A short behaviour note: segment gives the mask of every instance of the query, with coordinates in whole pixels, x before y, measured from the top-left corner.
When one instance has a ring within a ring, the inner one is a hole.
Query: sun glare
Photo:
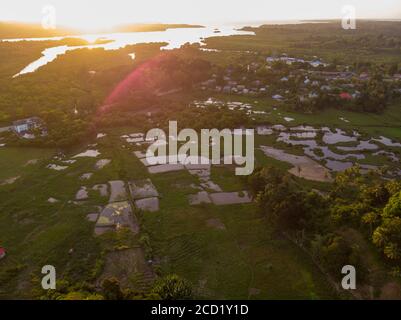
[[[40,23],[49,12],[43,12],[46,6],[54,6],[54,12],[58,28],[62,26],[79,29],[87,32],[108,29],[117,25],[139,23],[195,23],[200,24],[213,22],[222,24],[236,22],[309,19],[330,19],[341,18],[343,5],[351,5],[355,7],[358,18],[381,18],[396,19],[401,17],[401,11],[399,0],[338,0],[332,1],[310,0],[299,1],[283,0],[279,1],[267,0],[249,0],[245,2],[241,1],[223,0],[216,1],[210,0],[195,1],[173,0],[168,1],[162,0],[135,1],[117,0],[90,0],[84,1],[72,0],[68,1],[60,0],[54,0],[50,2],[42,0],[18,0],[8,1],[2,0],[0,6],[0,21],[12,21]]]

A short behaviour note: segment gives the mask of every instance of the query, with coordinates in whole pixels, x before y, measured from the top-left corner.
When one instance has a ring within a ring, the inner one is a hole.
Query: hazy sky
[[[189,23],[255,21],[278,20],[307,19],[340,18],[342,14],[342,6],[347,5],[355,5],[357,18],[376,18],[401,19],[401,0],[245,0],[111,0],[0,0],[0,20],[13,21],[36,22],[40,23],[43,17],[42,10],[45,5],[53,5],[56,9],[57,24],[62,25],[83,28],[91,28],[106,27],[118,24],[127,23],[154,22]]]

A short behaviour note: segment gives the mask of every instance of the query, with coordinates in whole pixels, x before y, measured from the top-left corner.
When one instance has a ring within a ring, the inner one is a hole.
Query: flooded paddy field
[[[289,171],[295,175],[303,177],[309,180],[317,180],[312,176],[320,172],[320,177],[316,179],[322,181],[326,180],[330,182],[330,176],[329,172],[324,173],[323,167],[334,173],[343,171],[358,164],[366,173],[368,170],[385,169],[393,170],[399,168],[399,156],[401,153],[401,149],[396,142],[388,138],[381,137],[379,140],[373,137],[363,137],[356,131],[347,132],[339,128],[331,129],[327,127],[318,128],[314,127],[285,127],[263,126],[262,129],[257,129],[256,132],[265,132],[269,130],[273,131],[269,134],[269,143],[274,145],[274,147],[265,146],[260,141],[260,146],[265,154],[278,160],[289,163],[295,167]],[[311,175],[307,174],[305,169],[309,167]],[[389,174],[388,177],[394,177],[394,175]],[[387,145],[380,143],[385,141]],[[296,155],[293,153],[296,149]],[[312,169],[314,165],[316,169]]]
[[[258,143],[257,148],[263,146],[277,149],[287,153],[299,156],[304,156],[316,162],[333,174],[343,171],[358,164],[364,173],[369,170],[386,169],[387,173],[384,178],[398,177],[399,161],[401,154],[401,130],[396,130],[399,126],[397,106],[390,106],[382,116],[360,114],[337,110],[327,110],[316,116],[292,113],[283,109],[278,102],[265,102],[257,98],[244,98],[238,97],[238,101],[233,100],[231,95],[217,95],[204,100],[197,100],[189,107],[203,109],[214,108],[245,112],[253,121],[264,122],[267,124],[254,127]],[[288,158],[282,157],[283,161],[291,164]],[[291,171],[299,176],[297,169]],[[307,178],[308,174],[304,172],[303,177]],[[278,156],[274,159],[281,161]],[[384,134],[388,132],[389,136]]]
[[[104,136],[92,141],[97,143],[96,147],[85,147],[65,155],[54,157],[54,151],[44,159],[36,154],[28,154],[20,159],[18,168],[3,176],[0,181],[20,176],[12,185],[0,186],[3,190],[14,190],[15,200],[0,194],[2,213],[0,217],[0,231],[9,247],[19,247],[13,255],[25,255],[24,244],[32,238],[37,239],[31,249],[35,254],[52,249],[44,240],[53,234],[64,235],[55,242],[59,250],[51,254],[51,259],[80,266],[85,256],[88,271],[93,268],[101,251],[107,248],[112,254],[104,257],[106,274],[120,274],[110,259],[122,259],[114,254],[114,245],[128,246],[129,250],[140,247],[139,239],[144,229],[151,241],[157,267],[162,270],[173,270],[180,275],[186,275],[203,298],[229,297],[234,298],[248,297],[250,290],[259,298],[288,297],[288,286],[297,281],[297,289],[291,294],[294,298],[315,296],[330,297],[324,282],[311,264],[285,240],[273,241],[252,200],[244,182],[236,176],[232,166],[200,166],[183,164],[176,170],[155,169],[154,173],[143,162],[148,141],[139,141],[138,128],[128,128],[118,134],[104,129]],[[263,159],[303,179],[318,178],[310,181],[327,181],[348,166],[359,164],[364,171],[388,165],[396,175],[400,156],[399,139],[384,134],[368,135],[355,128],[349,129],[338,126],[322,126],[299,123],[296,116],[290,115],[295,120],[290,122],[266,123],[255,128],[255,152],[257,160]],[[154,266],[139,257],[145,253],[137,251],[128,262],[142,277],[147,278],[143,263],[151,270]],[[291,273],[282,278],[284,284],[277,286],[273,278],[280,275],[279,270],[291,266]],[[76,200],[77,191],[86,190],[88,197],[84,200]],[[67,168],[60,171],[45,168],[51,164]],[[118,235],[126,229],[130,232],[122,241]],[[15,226],[13,231],[1,226],[10,225],[11,220]],[[263,268],[261,264],[273,264],[271,271]],[[15,238],[15,229],[26,236]],[[365,141],[378,148],[366,148]],[[136,280],[126,279],[133,286]],[[0,152],[8,151],[7,145]],[[253,276],[248,272],[253,267]],[[74,158],[81,153],[87,155]],[[88,152],[95,149],[97,154]],[[33,208],[29,212],[24,208]]]

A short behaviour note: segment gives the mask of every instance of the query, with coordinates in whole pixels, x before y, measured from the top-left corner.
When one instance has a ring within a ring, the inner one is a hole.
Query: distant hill
[[[52,30],[48,29],[48,30],[44,29],[40,24],[31,24],[12,22],[0,22],[0,39],[20,38],[41,37],[49,37],[60,36],[75,35],[80,33],[76,30],[65,28],[59,28]]]
[[[52,30],[43,29],[41,25],[37,24],[31,24],[12,22],[0,22],[0,39],[25,38],[49,37],[78,35],[83,33],[80,31],[62,27]],[[168,29],[185,28],[200,28],[204,27],[199,25],[179,24],[129,24],[127,25],[118,26],[110,29],[105,29],[98,32],[99,33],[122,32],[141,32],[164,31]]]

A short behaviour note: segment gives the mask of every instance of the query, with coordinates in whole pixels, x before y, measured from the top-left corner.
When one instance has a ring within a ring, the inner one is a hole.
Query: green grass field
[[[175,273],[191,281],[197,297],[207,299],[277,299],[281,298],[300,299],[320,299],[336,297],[325,278],[315,267],[307,256],[286,239],[277,237],[254,204],[223,206],[206,205],[189,206],[188,195],[197,192],[190,185],[199,182],[197,178],[184,171],[163,174],[151,175],[133,154],[133,148],[119,137],[123,134],[138,132],[135,128],[122,127],[109,130],[106,137],[89,143],[98,143],[91,149],[98,149],[102,154],[96,158],[81,158],[64,171],[55,171],[45,168],[48,163],[63,164],[52,159],[56,150],[46,149],[16,148],[3,147],[0,151],[1,179],[20,176],[13,184],[0,186],[0,245],[7,247],[8,257],[0,263],[0,297],[31,297],[38,290],[41,265],[50,264],[57,266],[58,276],[73,283],[85,281],[96,282],[101,273],[108,252],[113,251],[120,246],[137,247],[143,234],[148,235],[154,256],[154,269],[160,275]],[[107,200],[91,190],[89,200],[80,206],[71,202],[82,185],[90,188],[96,184],[116,180],[128,180],[150,178],[161,195],[160,211],[156,213],[140,213],[141,232],[138,236],[128,235],[94,237],[94,223],[86,221],[86,214],[96,211],[96,206],[106,204]],[[295,119],[290,125],[307,124],[317,126],[339,127],[348,130],[355,129],[365,134],[384,135],[394,139],[401,139],[399,106],[395,103],[383,115],[359,114],[334,110],[327,110],[318,115],[295,114],[278,109],[274,111],[271,105],[258,101],[257,106],[270,112],[267,122],[287,124],[282,119],[284,115]],[[245,180],[235,176],[232,169],[224,167],[213,167],[210,178],[226,192],[246,189]],[[291,166],[283,162],[266,157],[259,149],[255,151],[256,166],[275,166],[286,172]],[[255,145],[277,145],[273,136],[256,136]],[[327,190],[328,184],[303,180],[304,187]],[[99,159],[112,159],[112,163],[100,170],[94,170],[94,164]],[[85,144],[68,150],[66,159],[89,148]],[[279,144],[280,148],[298,154],[302,153],[301,149]],[[90,180],[81,181],[79,177],[86,172],[94,172]],[[375,158],[369,157],[363,161],[374,165]],[[52,204],[47,201],[51,196],[60,201]],[[347,124],[339,120],[340,115],[351,121]],[[28,160],[39,159],[36,164],[26,165]],[[134,288],[138,280],[136,275],[132,284]]]
[[[223,299],[227,298],[312,299],[333,297],[333,293],[323,277],[303,253],[286,240],[277,237],[271,232],[270,227],[253,204],[225,206],[204,205],[197,207],[189,206],[187,196],[195,191],[189,186],[198,180],[186,171],[151,176],[128,147],[124,148],[118,132],[99,140],[97,148],[102,154],[98,158],[111,158],[113,163],[98,171],[92,170],[96,159],[88,158],[80,159],[66,170],[58,172],[47,169],[45,164],[50,163],[51,150],[30,152],[25,149],[4,148],[1,152],[8,159],[5,163],[18,163],[20,166],[9,166],[6,176],[20,173],[18,168],[28,160],[41,156],[42,161],[26,170],[14,184],[0,187],[0,242],[8,251],[7,257],[0,265],[0,297],[21,297],[28,298],[39,289],[40,267],[50,263],[57,268],[58,276],[71,282],[95,281],[101,272],[101,265],[105,258],[104,252],[114,249],[110,236],[97,237],[93,235],[94,224],[86,220],[86,215],[94,211],[94,205],[104,205],[108,200],[92,193],[90,199],[83,205],[70,204],[79,188],[118,179],[127,180],[150,177],[161,195],[161,210],[156,213],[143,213],[142,218],[142,231],[150,235],[150,244],[155,255],[156,269],[162,275],[175,273],[191,281],[199,298]],[[226,191],[243,190],[243,181],[233,175],[233,171],[223,168],[214,168],[211,176]],[[78,177],[87,172],[95,172],[89,181],[80,181]],[[132,236],[132,240],[123,242],[131,246],[139,245],[138,238]],[[46,202],[51,196],[60,201],[54,204]],[[85,149],[72,149],[68,157]],[[224,230],[214,227],[215,222],[224,225]]]
[[[51,156],[55,151],[51,149],[29,148],[4,148],[0,148],[0,181],[4,179],[20,175],[28,172],[34,170],[36,164],[28,164],[28,161],[33,160],[42,160],[47,158]]]
[[[121,139],[121,135],[141,131],[133,127],[115,127],[101,130],[108,134],[100,140],[88,136],[86,143],[66,149],[66,160],[90,148],[102,152],[97,158],[79,158],[75,163],[66,164],[53,158],[57,149],[0,146],[0,246],[7,248],[7,256],[0,261],[0,299],[36,298],[43,294],[40,289],[41,267],[48,264],[56,266],[58,279],[73,284],[98,285],[104,275],[114,269],[110,260],[114,257],[123,261],[124,249],[130,249],[132,254],[127,261],[132,266],[137,258],[144,270],[151,265],[158,276],[176,274],[191,281],[196,299],[318,299],[339,298],[325,277],[315,266],[308,255],[287,239],[275,232],[255,203],[223,206],[205,205],[189,206],[188,196],[197,192],[191,185],[199,183],[199,179],[186,171],[152,175],[133,154],[133,148]],[[28,76],[10,80],[12,76],[40,55],[44,48],[66,42],[41,42],[0,44],[0,96],[1,100],[0,123],[5,126],[15,119],[61,109],[69,115],[75,105],[82,107],[78,117],[94,116],[94,110],[115,87],[137,65],[159,55],[161,43],[129,46],[120,50],[82,50],[72,51]],[[350,65],[361,62],[401,62],[399,48],[380,48],[382,42],[364,43],[364,37],[378,40],[381,32],[389,39],[399,35],[400,25],[386,26],[378,22],[371,28],[363,24],[357,37],[340,29],[339,24],[322,24],[317,34],[314,24],[286,26],[255,30],[256,36],[213,37],[205,40],[207,47],[220,49],[224,52],[204,52],[193,48],[175,50],[178,57],[206,59],[223,67],[241,60],[254,59],[252,51],[257,52],[260,59],[272,54],[279,55],[285,52],[291,55],[320,58]],[[284,104],[269,98],[250,98],[231,95],[211,94],[218,99],[248,103],[267,114],[254,116],[259,124],[308,125],[360,131],[362,138],[384,136],[401,142],[401,100],[394,101],[382,114],[359,113],[329,108],[317,114],[294,113]],[[94,236],[94,222],[89,222],[86,216],[109,203],[107,198],[92,190],[92,186],[114,180],[139,180],[150,178],[160,194],[160,211],[153,213],[135,212],[141,227],[138,235],[125,231]],[[210,94],[193,89],[166,96],[166,103],[152,105],[152,119],[164,121],[163,112],[171,114],[196,98],[207,99]],[[246,179],[235,176],[231,167],[212,167],[210,179],[227,192],[247,190]],[[297,155],[303,155],[303,148],[276,142],[276,136],[256,136],[255,146],[270,145]],[[286,173],[292,166],[287,163],[266,157],[261,150],[255,149],[255,167],[272,166]],[[375,249],[366,244],[362,236],[349,230],[343,230],[349,240],[358,244],[371,256]],[[300,185],[306,189],[328,191],[330,184],[299,179]],[[134,273],[125,280],[134,289],[141,289],[148,276]],[[79,203],[74,202],[76,193],[83,185],[89,189],[89,200]],[[111,127],[114,116],[122,118],[120,123],[135,123],[138,109],[131,112],[132,119],[124,119],[117,111],[109,114]],[[367,164],[388,164],[388,158],[368,156],[361,162]],[[98,159],[110,159],[112,163],[99,170],[94,169]],[[58,172],[45,167],[49,164],[67,165],[68,169]],[[94,173],[89,180],[80,180],[83,173]],[[372,267],[386,273],[386,269],[373,262]],[[67,118],[64,132],[70,134],[70,123]],[[199,119],[182,119],[191,125]],[[98,72],[96,77],[88,76],[90,70]],[[143,107],[148,108],[154,102],[145,102]],[[135,61],[127,55],[136,52]],[[284,117],[294,118],[292,122],[285,121]],[[122,110],[131,108],[130,101]],[[57,199],[55,203],[48,202],[49,198]],[[53,118],[63,117],[56,112]],[[137,127],[149,125],[145,121]],[[85,110],[87,104],[92,110]]]

